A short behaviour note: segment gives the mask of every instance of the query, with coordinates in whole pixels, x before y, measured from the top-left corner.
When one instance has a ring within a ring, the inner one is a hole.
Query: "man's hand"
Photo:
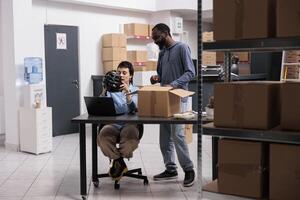
[[[152,75],[150,79],[151,84],[155,84],[160,82],[159,77],[158,75]]]

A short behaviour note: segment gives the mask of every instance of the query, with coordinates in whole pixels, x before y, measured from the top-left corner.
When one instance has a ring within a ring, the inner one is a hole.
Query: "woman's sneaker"
[[[195,174],[194,170],[188,170],[190,171],[185,171],[185,175],[183,185],[185,187],[189,187],[193,185],[195,180]]]
[[[109,171],[109,174],[113,180],[117,180],[117,181],[121,179],[124,173],[125,173],[129,170],[128,169],[125,162],[121,156],[119,159],[113,160],[113,162],[112,166]]]
[[[178,174],[177,171],[174,171],[170,172],[166,170],[165,171],[157,175],[156,175],[153,177],[154,181],[169,180],[176,179],[178,178]]]

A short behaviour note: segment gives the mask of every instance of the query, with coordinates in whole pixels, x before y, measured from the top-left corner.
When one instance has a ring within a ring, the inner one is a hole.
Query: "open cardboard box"
[[[194,94],[194,92],[189,91],[181,89],[173,89],[172,87],[150,86],[146,86],[139,89],[138,94],[138,108],[139,110],[138,115],[141,116],[146,116],[165,117],[170,117],[174,115],[176,113],[180,113],[180,104],[181,98],[190,96]]]

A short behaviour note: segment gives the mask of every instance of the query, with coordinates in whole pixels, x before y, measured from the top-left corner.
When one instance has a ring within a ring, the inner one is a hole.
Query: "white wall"
[[[49,1],[63,2],[75,4],[92,6],[109,8],[126,10],[137,11],[141,12],[145,11],[147,12],[156,10],[156,0],[132,0],[128,1],[120,0],[51,0]]]
[[[156,3],[156,8],[158,11],[161,10],[175,10],[179,9],[190,10],[197,10],[197,0],[163,0],[157,0]]]
[[[120,32],[120,25],[122,24],[135,22],[140,23],[149,23],[149,14],[136,13],[127,11],[123,11],[96,7],[78,5],[54,2],[47,2],[43,0],[33,0],[33,8],[32,12],[33,14],[34,24],[31,30],[35,35],[34,50],[44,59],[44,33],[43,35],[44,24],[50,24],[71,25],[79,27],[79,48],[80,50],[79,57],[80,90],[80,97],[83,98],[83,96],[92,94],[92,84],[91,75],[103,74],[101,59],[101,35],[107,33]],[[85,106],[82,98],[81,101],[81,112],[85,112]]]
[[[1,47],[3,46],[2,37],[2,30],[1,13],[0,15],[0,134],[4,133],[4,126],[5,128],[4,121],[4,105],[3,94],[4,96],[3,87],[3,72],[2,55],[2,49]],[[0,1],[0,3],[0,12],[2,6]]]
[[[188,41],[187,43],[191,50],[192,57],[193,59],[197,59],[198,46],[197,35],[197,21],[185,21],[184,19],[183,24],[183,30],[188,32]]]

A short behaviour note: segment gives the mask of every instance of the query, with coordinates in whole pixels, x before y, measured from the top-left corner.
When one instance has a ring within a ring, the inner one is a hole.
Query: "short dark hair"
[[[134,73],[134,69],[132,63],[127,61],[123,61],[121,62],[120,62],[117,68],[128,68],[129,72],[129,73],[133,78]],[[132,83],[132,79],[131,78],[130,83]]]
[[[157,24],[152,28],[152,32],[155,28],[156,29],[164,33],[166,33],[170,36],[171,36],[170,32],[170,28],[168,27],[169,26],[163,23],[158,23],[160,24]]]

